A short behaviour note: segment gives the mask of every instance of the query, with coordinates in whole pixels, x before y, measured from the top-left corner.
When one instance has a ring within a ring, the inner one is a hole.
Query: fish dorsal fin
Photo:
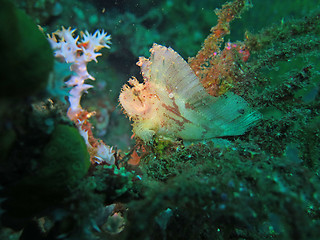
[[[180,95],[181,96],[188,96],[192,100],[200,100],[203,96],[203,94],[208,94],[193,71],[188,64],[177,52],[170,48],[154,43],[152,48],[150,49],[151,55],[149,59],[142,57],[141,56],[138,65],[141,66],[141,71],[146,81],[150,80],[152,82],[166,87],[169,93],[172,92]]]

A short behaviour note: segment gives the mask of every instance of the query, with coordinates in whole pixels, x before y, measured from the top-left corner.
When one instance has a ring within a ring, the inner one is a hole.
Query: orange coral
[[[216,26],[211,29],[211,34],[205,39],[203,47],[197,54],[195,57],[189,59],[189,64],[209,94],[213,96],[219,96],[223,94],[231,88],[236,77],[235,76],[237,61],[245,61],[249,58],[249,53],[244,44],[239,42],[235,44],[228,43],[223,51],[220,50],[222,44],[224,40],[224,36],[230,33],[230,22],[235,18],[240,17],[242,10],[249,6],[245,0],[236,0],[232,2],[229,2],[222,6],[222,9],[216,11],[218,18],[218,22]]]

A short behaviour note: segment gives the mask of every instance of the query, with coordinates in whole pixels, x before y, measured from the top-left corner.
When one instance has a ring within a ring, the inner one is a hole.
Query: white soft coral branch
[[[91,125],[87,120],[92,114],[88,113],[87,111],[83,110],[80,103],[82,94],[94,86],[84,83],[88,79],[95,80],[94,77],[89,74],[87,70],[87,63],[93,60],[97,63],[97,57],[102,55],[98,51],[103,48],[110,48],[109,44],[112,37],[102,30],[102,31],[97,30],[93,35],[87,32],[82,33],[82,37],[79,41],[80,36],[74,36],[75,29],[67,28],[62,27],[62,29],[55,32],[48,36],[48,39],[54,51],[55,57],[61,61],[64,61],[71,64],[70,70],[74,73],[66,83],[67,86],[72,88],[69,93],[69,100],[70,106],[67,114],[70,120],[74,121],[78,127],[80,133],[86,141],[87,146],[92,158],[98,161],[106,161],[111,164],[115,163],[111,147],[107,146],[103,142],[98,140],[93,137],[91,129]]]
[[[69,98],[70,106],[68,112],[68,117],[72,120],[76,120],[77,116],[82,110],[80,103],[82,93],[93,87],[92,85],[83,83],[88,79],[95,80],[94,77],[89,74],[87,70],[87,63],[93,60],[97,62],[97,57],[101,55],[98,51],[103,48],[109,48],[111,36],[102,30],[101,33],[98,29],[94,34],[91,34],[86,31],[80,41],[78,36],[74,36],[75,29],[67,28],[62,27],[62,29],[52,33],[52,36],[48,35],[49,42],[54,50],[55,57],[72,64],[71,67],[71,71],[75,73],[65,84],[69,87],[73,87],[69,93]]]

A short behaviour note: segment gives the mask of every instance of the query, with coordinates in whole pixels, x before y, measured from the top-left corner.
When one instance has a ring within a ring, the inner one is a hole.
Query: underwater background
[[[37,0],[19,1],[0,0],[1,87],[0,94],[0,239],[178,239],[320,239],[320,98],[319,94],[320,72],[320,0],[226,1],[222,0],[106,1]],[[118,99],[123,85],[133,76],[143,82],[137,63],[139,56],[149,57],[154,42],[172,48],[187,61],[209,94],[219,99],[230,92],[238,96],[262,116],[243,134],[188,142],[171,132],[169,138],[155,134],[149,143],[139,138],[132,129],[133,119],[129,120]],[[63,48],[61,42],[70,40],[76,43],[75,57],[83,57],[89,50],[89,44],[102,33],[105,43],[99,42],[98,50],[102,55],[83,64],[95,81],[85,81],[93,86],[81,92],[81,114],[73,120],[68,114],[71,87],[65,84],[75,73],[76,63],[56,53]],[[60,36],[70,28],[76,29],[71,40]],[[53,50],[48,38],[57,43],[57,48]]]

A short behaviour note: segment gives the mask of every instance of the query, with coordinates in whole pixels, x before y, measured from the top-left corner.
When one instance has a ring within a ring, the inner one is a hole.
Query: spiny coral
[[[70,106],[67,114],[70,120],[74,121],[78,128],[81,135],[85,141],[92,159],[92,161],[106,161],[112,165],[114,162],[112,148],[100,141],[94,138],[91,128],[92,127],[88,120],[91,116],[95,114],[94,112],[89,113],[81,107],[80,102],[82,94],[94,86],[84,83],[86,79],[96,80],[93,76],[88,73],[87,68],[87,63],[93,60],[97,62],[97,57],[103,55],[97,51],[103,48],[109,48],[111,36],[106,34],[103,29],[101,32],[97,30],[93,35],[87,32],[82,33],[82,40],[78,42],[80,36],[74,36],[75,29],[71,30],[70,26],[67,30],[62,26],[62,30],[58,30],[51,35],[48,35],[48,39],[54,51],[55,57],[60,60],[71,63],[70,70],[74,73],[66,83],[67,86],[72,88],[69,93],[69,100]]]
[[[80,105],[81,94],[94,86],[87,84],[83,83],[87,79],[95,80],[94,77],[89,74],[87,70],[87,63],[93,60],[97,62],[97,57],[102,55],[96,52],[103,48],[110,48],[109,46],[111,37],[104,32],[97,31],[93,34],[86,32],[83,36],[82,41],[78,42],[79,36],[74,37],[75,29],[71,30],[71,28],[66,29],[62,26],[62,30],[58,30],[51,35],[53,36],[48,35],[48,39],[53,49],[54,49],[55,57],[68,63],[72,63],[71,70],[75,73],[66,83],[68,87],[72,87],[69,98],[70,106],[68,113],[69,118],[73,120],[77,118],[77,114],[79,114],[83,111]]]
[[[152,55],[147,59],[141,56],[137,65],[141,67],[142,74],[144,78],[144,83],[140,84],[134,77],[128,81],[133,87],[131,88],[127,85],[124,86],[119,99],[129,118],[133,119],[133,130],[136,135],[146,142],[151,141],[153,136],[175,138],[180,138],[184,140],[201,140],[224,136],[241,135],[260,118],[260,114],[250,108],[245,100],[233,93],[229,92],[220,97],[214,97],[209,95],[199,81],[197,77],[187,63],[183,60],[181,56],[172,49],[160,45],[154,44],[150,51]]]

